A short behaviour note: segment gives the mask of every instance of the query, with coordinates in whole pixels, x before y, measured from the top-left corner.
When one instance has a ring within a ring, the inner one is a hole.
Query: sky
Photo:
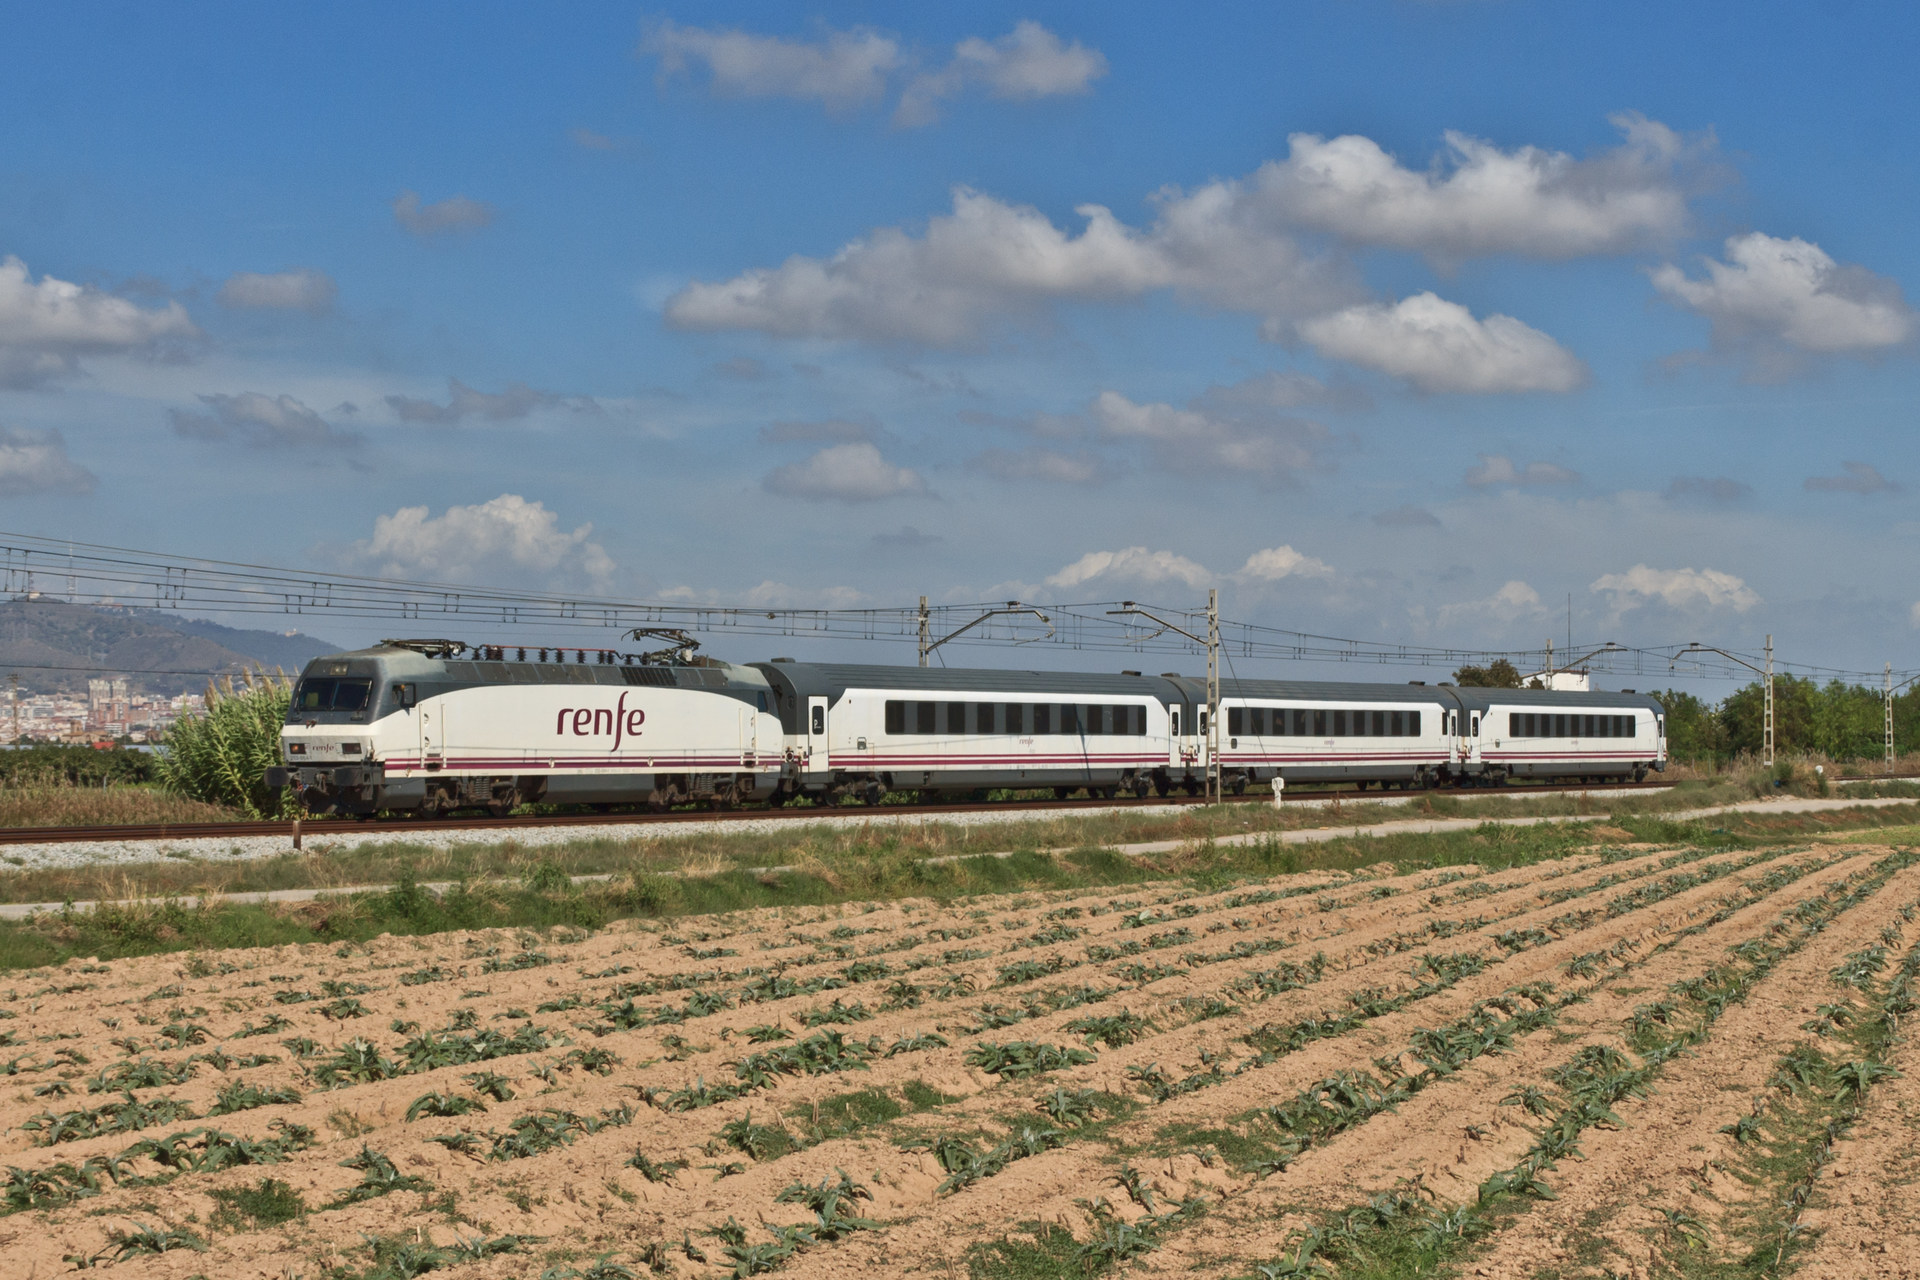
[[[1900,5],[1349,3],[1147,5],[70,5],[15,8],[0,130],[0,530],[319,570],[757,607],[1140,599],[1191,608],[1217,586],[1229,618],[1363,640],[1479,648],[1704,642],[1832,668],[1920,667],[1917,317],[1905,291],[1920,275],[1920,123],[1908,109],[1920,16]],[[357,643],[357,626],[305,627]]]

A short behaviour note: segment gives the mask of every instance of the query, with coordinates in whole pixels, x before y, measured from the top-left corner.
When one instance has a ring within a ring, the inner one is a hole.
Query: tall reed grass
[[[289,817],[295,813],[292,789],[270,791],[263,782],[266,769],[281,762],[279,739],[290,703],[291,683],[287,679],[247,673],[241,688],[229,676],[222,686],[208,683],[205,714],[181,717],[168,732],[156,769],[163,787],[177,795],[236,810],[254,818]]]

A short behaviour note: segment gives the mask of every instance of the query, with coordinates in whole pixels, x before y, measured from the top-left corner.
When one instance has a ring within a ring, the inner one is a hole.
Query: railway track
[[[1164,797],[1124,798],[1065,801],[1054,799],[992,802],[867,806],[693,810],[662,813],[620,812],[425,819],[354,820],[331,818],[227,822],[0,828],[0,846],[9,845],[265,836],[318,836],[359,831],[488,831],[529,827],[679,824],[757,818],[798,821],[868,812],[890,816],[1057,810],[1064,805],[1093,810],[1170,805],[1203,805],[1204,798],[1175,795]],[[1576,791],[1634,792],[1664,789],[1674,784],[1652,781],[1636,783],[1512,786],[1488,792],[1466,789],[1457,794],[1518,796]],[[1289,803],[1378,798],[1385,794],[1410,794],[1345,788],[1310,791],[1289,790]],[[1270,803],[1267,795],[1226,796],[1226,803]]]

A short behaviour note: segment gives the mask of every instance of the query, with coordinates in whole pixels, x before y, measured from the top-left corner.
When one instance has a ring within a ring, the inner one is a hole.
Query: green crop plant
[[[442,1117],[460,1116],[485,1109],[485,1104],[478,1099],[436,1091],[423,1095],[412,1102],[404,1115],[409,1124],[423,1116]]]
[[[983,1041],[968,1050],[963,1059],[965,1065],[979,1067],[989,1073],[1008,1078],[1020,1078],[1098,1061],[1097,1055],[1089,1050],[1054,1045],[1031,1041],[1018,1041],[1002,1045]]]
[[[292,693],[289,681],[246,673],[244,686],[237,689],[231,676],[221,683],[208,682],[204,713],[183,715],[168,731],[166,741],[155,762],[157,778],[166,789],[180,796],[237,810],[255,819],[293,816],[296,804],[292,789],[270,790],[264,785],[265,770],[280,763],[280,737]]]
[[[1097,1092],[1090,1090],[1072,1090],[1057,1088],[1039,1098],[1036,1105],[1041,1112],[1057,1123],[1075,1125],[1089,1123],[1098,1116],[1100,1109]]]
[[[792,1183],[776,1195],[776,1203],[803,1203],[816,1214],[816,1222],[804,1228],[812,1240],[837,1241],[856,1231],[875,1229],[879,1223],[857,1215],[858,1201],[872,1199],[871,1193],[843,1170],[835,1168],[836,1179],[823,1178],[818,1184]]]
[[[932,1049],[950,1047],[950,1042],[943,1036],[936,1032],[926,1032],[898,1039],[888,1049],[885,1056],[890,1058],[904,1053],[928,1051]]]
[[[500,1102],[513,1100],[516,1096],[508,1078],[491,1071],[480,1071],[466,1074],[463,1079],[477,1091]]]
[[[786,1129],[778,1123],[764,1124],[754,1122],[750,1109],[746,1114],[722,1126],[715,1136],[725,1146],[748,1155],[757,1162],[779,1157],[794,1149],[793,1139]]]
[[[796,1020],[807,1028],[830,1024],[848,1024],[872,1019],[875,1015],[859,1000],[847,1005],[837,998],[828,1005],[806,1010],[796,1015]]]
[[[207,1115],[211,1117],[272,1105],[292,1104],[302,1101],[302,1095],[296,1090],[289,1087],[264,1087],[235,1081],[221,1088]]]
[[[358,1203],[398,1191],[430,1189],[430,1184],[420,1178],[402,1173],[389,1157],[363,1144],[361,1152],[339,1163],[342,1168],[360,1171],[362,1175],[360,1183],[343,1191],[331,1208]]]
[[[1098,1042],[1110,1048],[1116,1048],[1132,1043],[1153,1030],[1153,1023],[1130,1010],[1116,1015],[1087,1016],[1068,1021],[1063,1028],[1067,1031],[1083,1036],[1085,1043],[1090,1046]]]
[[[676,1160],[653,1161],[640,1149],[636,1149],[635,1153],[626,1163],[627,1167],[635,1168],[651,1183],[672,1183],[676,1174],[688,1167],[687,1162]]]

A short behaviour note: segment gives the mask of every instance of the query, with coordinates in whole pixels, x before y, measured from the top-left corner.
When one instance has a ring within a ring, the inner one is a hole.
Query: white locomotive
[[[775,661],[741,665],[694,657],[690,640],[662,653],[638,655],[591,648],[527,649],[433,641],[387,641],[376,647],[317,659],[302,672],[282,735],[283,766],[268,771],[268,786],[296,786],[308,807],[355,814],[484,808],[501,815],[523,802],[669,807],[690,800],[726,806],[761,797],[777,805],[795,796],[874,802],[893,790],[950,795],[1005,789],[1145,795],[1199,790],[1210,746],[1205,683],[1185,676],[913,668]],[[1664,711],[1656,700],[1635,694],[1283,681],[1223,681],[1218,749],[1223,780],[1235,792],[1280,777],[1408,787],[1496,784],[1510,778],[1638,778],[1665,765]]]

